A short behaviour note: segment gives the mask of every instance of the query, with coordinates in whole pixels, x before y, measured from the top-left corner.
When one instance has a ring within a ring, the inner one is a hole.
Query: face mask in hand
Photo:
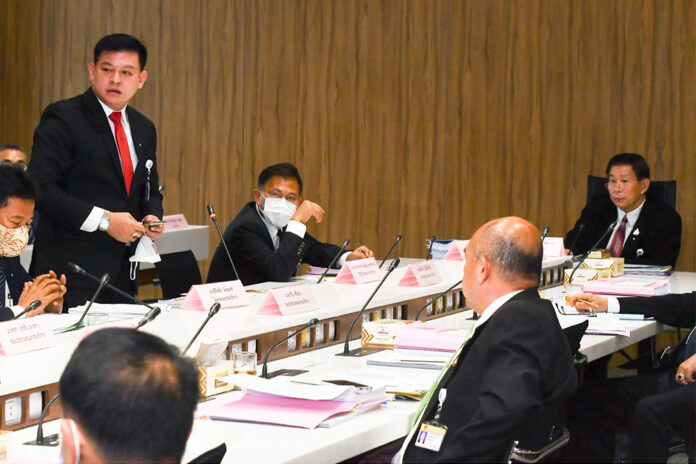
[[[137,276],[138,262],[156,263],[162,260],[155,245],[151,239],[145,235],[139,239],[134,255],[129,258],[130,262],[130,276],[131,280],[135,280]]]
[[[19,256],[26,247],[28,243],[30,226],[26,225],[11,229],[0,225],[0,256],[5,257],[14,257]]]
[[[261,198],[263,199],[263,215],[276,227],[281,228],[286,227],[297,208],[295,204],[283,198],[269,198],[261,194]]]

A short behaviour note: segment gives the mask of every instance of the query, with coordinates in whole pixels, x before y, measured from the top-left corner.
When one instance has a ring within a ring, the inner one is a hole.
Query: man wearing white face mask
[[[254,202],[248,203],[226,229],[223,237],[229,249],[240,279],[245,286],[266,281],[287,281],[294,276],[300,262],[323,267],[328,266],[341,248],[335,245],[319,242],[306,232],[306,224],[313,216],[318,223],[323,219],[324,211],[320,205],[302,198],[302,180],[296,167],[289,163],[280,163],[265,168],[259,176],[257,187],[254,191]],[[216,250],[209,269],[208,282],[235,280],[235,275],[221,243]],[[374,253],[364,245],[352,251],[346,251],[335,264],[338,268],[347,261],[372,257]]]
[[[9,320],[22,313],[34,301],[40,301],[40,305],[26,316],[36,316],[45,309],[52,312],[60,312],[63,302],[63,295],[66,291],[64,275],[59,280],[53,272],[39,276],[33,282],[19,262],[19,254],[26,248],[29,236],[29,229],[32,218],[36,193],[35,183],[24,170],[1,164],[0,169],[0,292],[2,296],[2,303],[0,307],[0,321]]]

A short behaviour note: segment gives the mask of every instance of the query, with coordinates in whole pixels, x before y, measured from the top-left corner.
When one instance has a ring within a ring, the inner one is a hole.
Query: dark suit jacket
[[[223,237],[228,247],[241,281],[246,285],[269,281],[288,281],[295,273],[301,260],[312,265],[327,267],[340,250],[338,246],[319,242],[307,233],[302,238],[292,233],[283,233],[277,252],[275,249],[267,228],[258,213],[254,202],[249,202],[224,231]],[[221,243],[217,248],[211,262],[207,282],[215,282],[235,280],[234,273]]]
[[[6,283],[9,288],[10,293],[16,305],[22,292],[24,283],[31,280],[29,276],[21,264],[19,257],[0,257],[0,295],[3,299],[0,303],[0,321],[10,320],[14,318],[14,314],[10,308],[6,306],[8,300],[6,292]]]
[[[644,264],[675,265],[679,253],[681,242],[681,217],[674,209],[660,200],[647,195],[645,203],[634,227],[629,234],[621,254],[629,264]],[[590,248],[605,232],[611,223],[617,219],[617,208],[606,195],[600,195],[592,198],[585,207],[573,229],[567,233],[565,243],[575,255],[587,252]],[[639,249],[643,249],[643,254],[638,257]],[[636,229],[640,231],[638,235],[634,234]],[[599,246],[604,247],[606,241]],[[585,228],[580,230],[583,223]]]
[[[641,297],[619,298],[620,312],[624,313],[639,314],[645,314],[653,317],[660,322],[673,326],[692,328],[696,325],[696,292],[681,294],[672,294],[650,297]]]
[[[104,232],[84,232],[79,229],[95,205],[113,212],[129,212],[138,221],[148,214],[163,216],[162,197],[159,193],[156,156],[156,131],[152,122],[129,106],[127,113],[138,161],[131,184],[130,194],[127,194],[117,146],[105,114],[91,87],[84,94],[48,105],[34,134],[34,142],[29,170],[41,186],[41,195],[35,206],[41,213],[30,272],[34,276],[53,270],[59,275],[65,273],[70,281],[65,303],[76,304],[73,297],[79,289],[85,289],[87,295],[96,288],[94,283],[80,276],[68,272],[67,263],[73,261],[92,274],[100,276],[108,271],[112,284],[120,279],[128,283],[122,274],[127,271],[127,259],[136,247],[127,247]],[[150,175],[150,199],[146,201],[147,170],[145,166],[148,159],[154,162]],[[124,291],[135,292],[134,283]]]
[[[447,394],[439,421],[449,428],[439,453],[416,447],[414,443],[419,433],[414,434],[404,456],[404,462],[483,462],[502,461],[514,438],[519,439],[521,446],[538,448],[552,426],[565,423],[565,401],[576,389],[577,379],[568,342],[560,326],[550,302],[541,299],[535,287],[517,294],[506,303],[486,322],[477,328],[472,338],[463,349],[450,377],[444,376],[440,386],[446,386]],[[435,415],[432,410],[424,419],[430,419]],[[432,401],[437,401],[438,392],[434,393]]]

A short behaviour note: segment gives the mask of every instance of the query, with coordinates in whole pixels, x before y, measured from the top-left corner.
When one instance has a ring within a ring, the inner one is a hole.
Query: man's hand
[[[676,376],[676,381],[683,385],[696,381],[695,375],[696,371],[696,354],[690,357],[679,365]]]
[[[319,205],[313,202],[306,200],[304,200],[298,207],[295,212],[291,219],[302,223],[306,223],[311,217],[315,218],[317,223],[320,223],[322,220],[325,212],[323,208]]]
[[[110,224],[107,233],[116,240],[123,243],[133,242],[137,241],[140,237],[148,232],[147,228],[133,218],[131,214],[126,212],[112,212],[110,215]]]
[[[25,308],[29,306],[34,300],[41,300],[41,305],[36,309],[27,313],[27,317],[35,316],[41,313],[47,305],[57,299],[61,300],[66,291],[65,282],[65,276],[61,276],[61,279],[57,279],[55,274],[52,270],[51,273],[38,276],[33,282],[26,282],[23,290],[18,302],[19,305]]]
[[[352,252],[346,257],[346,260],[349,261],[368,258],[374,256],[374,252],[367,247],[363,245],[361,245]]]
[[[606,312],[608,307],[607,298],[587,293],[579,294],[566,297],[566,303],[574,307],[579,311],[588,311],[590,308],[598,312]]]
[[[156,225],[151,227],[147,230],[146,234],[151,240],[155,240],[163,233],[164,227],[163,225]],[[154,215],[150,214],[143,218],[143,222],[146,226],[146,224],[152,222],[160,222],[160,219]]]

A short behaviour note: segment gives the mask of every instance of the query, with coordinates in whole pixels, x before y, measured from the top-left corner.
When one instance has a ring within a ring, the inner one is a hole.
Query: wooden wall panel
[[[41,111],[50,102],[82,92],[89,85],[86,70],[95,40],[107,33],[121,31],[139,36],[150,49],[149,81],[132,103],[158,125],[159,158],[167,212],[184,212],[191,222],[208,223],[203,206],[211,201],[226,224],[250,198],[259,171],[268,164],[286,160],[297,163],[305,180],[305,197],[319,202],[328,210],[325,222],[308,227],[318,238],[369,244],[381,256],[398,232],[404,235],[398,254],[422,257],[426,237],[467,237],[487,219],[508,214],[521,215],[558,236],[571,227],[584,203],[586,173],[601,174],[609,157],[624,150],[644,153],[656,178],[679,180],[678,208],[685,223],[679,269],[696,270],[695,225],[696,85],[696,6],[691,0],[606,1],[402,0],[152,0],[144,3],[134,0],[5,0],[0,11],[0,63],[5,71],[0,77],[0,142],[18,142],[28,148]]]

